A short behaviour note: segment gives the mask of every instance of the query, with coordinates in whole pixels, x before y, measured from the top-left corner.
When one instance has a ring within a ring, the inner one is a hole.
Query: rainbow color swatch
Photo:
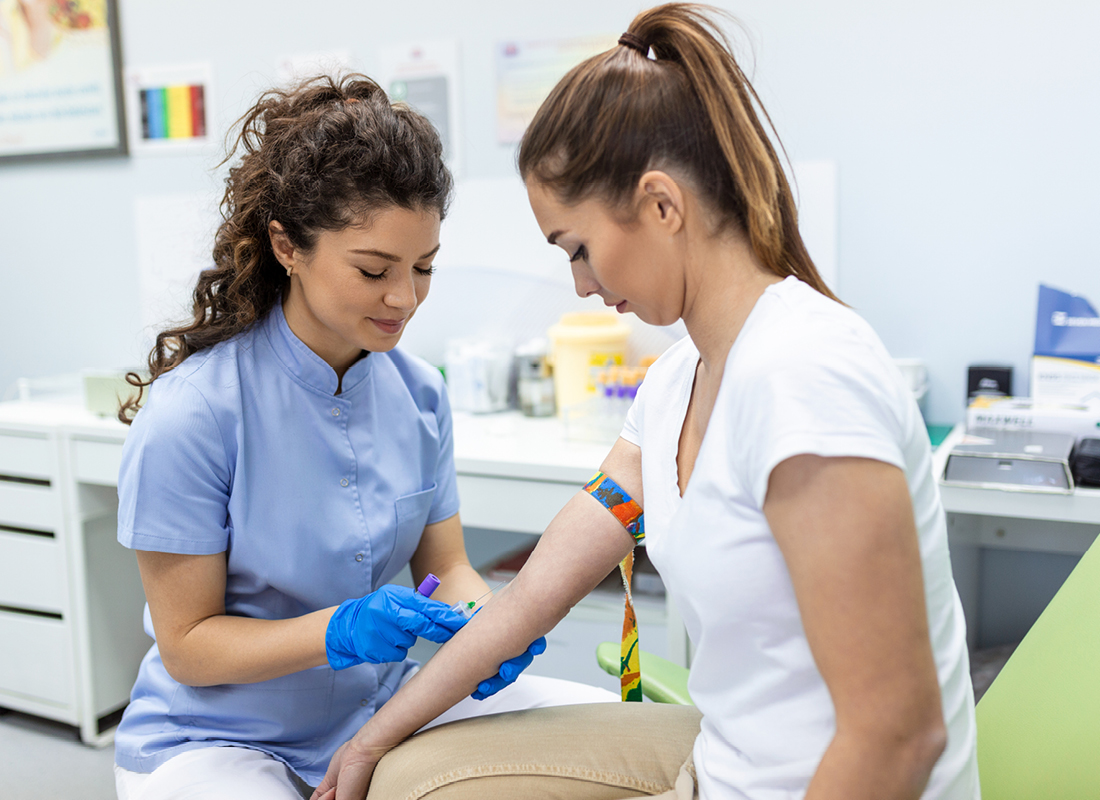
[[[142,122],[142,138],[149,141],[162,140],[182,140],[206,137],[206,119],[204,89],[203,85],[174,85],[165,87],[145,88],[140,90]]]

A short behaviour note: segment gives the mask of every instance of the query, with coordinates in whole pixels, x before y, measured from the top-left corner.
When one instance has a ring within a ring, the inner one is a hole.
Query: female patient
[[[317,794],[361,798],[380,759],[371,797],[419,797],[426,788],[451,784],[439,797],[556,796],[606,798],[661,794],[679,798],[976,798],[978,794],[973,706],[961,609],[952,580],[943,512],[930,468],[930,446],[919,411],[881,342],[863,320],[834,298],[817,273],[798,234],[795,205],[752,89],[706,8],[671,3],[639,14],[615,48],[578,65],[551,93],[525,135],[518,160],[533,210],[548,241],[567,251],[578,292],[659,326],[683,319],[690,334],[653,365],[622,432],[600,469],[645,507],[647,549],[682,614],[694,647],[688,688],[699,710],[635,703],[515,714],[428,731],[381,758],[427,720],[464,696],[499,663],[555,624],[635,543],[595,497],[581,491],[556,517],[518,578],[459,634],[339,752]],[[474,752],[460,748],[474,735],[483,745]]]
[[[428,292],[451,183],[437,134],[427,121],[403,106],[392,106],[379,86],[360,75],[266,93],[243,120],[214,247],[214,268],[203,272],[196,286],[193,323],[161,333],[150,357],[153,387],[126,440],[119,486],[119,540],[135,550],[148,602],[147,631],[157,639],[143,663],[116,738],[116,781],[120,798],[300,798],[304,786],[319,783],[334,751],[391,697],[416,668],[406,654],[418,635],[444,642],[466,621],[447,604],[480,597],[488,588],[467,561],[459,517],[449,407],[439,371],[394,347]],[[610,692],[543,678],[525,678],[482,704],[468,699],[451,712],[458,717],[551,704],[616,699]],[[386,583],[408,564],[417,583],[431,571],[443,580],[432,600]],[[493,694],[531,662],[529,652],[509,662],[478,697]]]

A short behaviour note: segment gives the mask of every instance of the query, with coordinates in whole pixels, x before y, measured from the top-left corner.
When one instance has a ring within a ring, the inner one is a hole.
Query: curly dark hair
[[[159,332],[148,358],[149,377],[129,373],[126,380],[139,391],[122,404],[117,418],[128,425],[139,410],[143,389],[191,355],[233,337],[266,316],[285,291],[289,279],[273,253],[268,232],[271,221],[278,221],[295,247],[309,253],[320,231],[339,231],[377,211],[392,208],[435,211],[445,217],[454,182],[444,162],[440,136],[428,121],[402,103],[392,104],[378,84],[360,73],[340,77],[318,76],[291,88],[268,90],[233,127],[228,138],[237,132],[222,165],[239,155],[239,162],[230,168],[220,206],[222,221],[214,238],[213,267],[201,272],[194,290],[191,321]]]

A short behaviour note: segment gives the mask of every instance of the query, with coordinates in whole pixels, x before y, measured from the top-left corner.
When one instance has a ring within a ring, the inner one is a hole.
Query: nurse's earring
[[[289,267],[286,267],[286,273],[288,278],[291,277],[292,273],[292,267],[287,266]]]

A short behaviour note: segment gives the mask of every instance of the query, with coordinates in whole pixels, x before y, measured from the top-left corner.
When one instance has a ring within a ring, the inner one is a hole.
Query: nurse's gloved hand
[[[378,664],[403,660],[418,636],[439,643],[447,642],[468,620],[445,604],[425,597],[406,587],[387,585],[365,597],[349,600],[341,604],[331,618],[326,631],[325,642],[328,662],[335,669],[340,670],[365,662]]]
[[[540,637],[531,644],[524,653],[503,663],[500,668],[497,675],[482,681],[471,697],[477,700],[483,700],[493,695],[514,682],[518,677],[532,662],[535,656],[545,652],[547,644],[545,637]]]

